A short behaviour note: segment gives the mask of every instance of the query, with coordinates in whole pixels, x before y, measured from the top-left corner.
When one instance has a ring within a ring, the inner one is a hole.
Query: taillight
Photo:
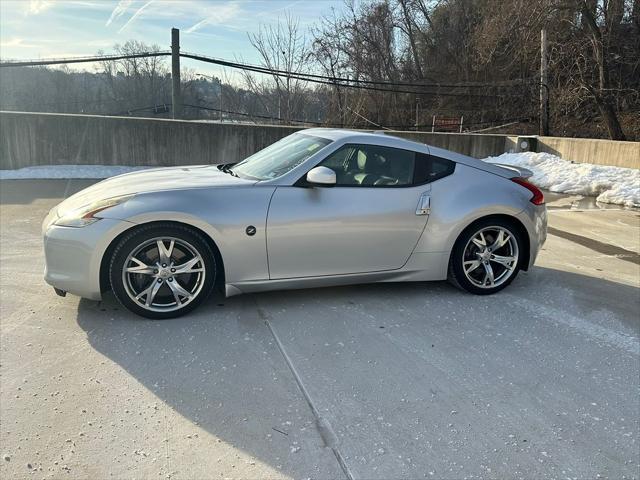
[[[519,177],[514,177],[516,178],[511,178],[512,181],[522,186],[530,191],[534,195],[529,201],[535,205],[540,205],[544,204],[544,196],[541,190],[537,187],[523,178]]]

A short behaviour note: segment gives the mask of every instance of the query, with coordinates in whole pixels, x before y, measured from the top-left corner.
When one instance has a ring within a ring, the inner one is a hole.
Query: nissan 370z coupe
[[[546,237],[546,210],[542,193],[523,178],[528,174],[513,167],[499,166],[437,148],[382,134],[330,129],[309,129],[286,137],[237,164],[161,168],[121,175],[102,181],[70,197],[49,212],[43,226],[46,263],[45,280],[63,297],[67,292],[98,301],[108,288],[125,307],[140,315],[156,319],[173,317],[186,313],[204,301],[216,286],[230,296],[246,292],[372,282],[448,280],[472,294],[492,294],[506,287],[518,273],[531,267]]]

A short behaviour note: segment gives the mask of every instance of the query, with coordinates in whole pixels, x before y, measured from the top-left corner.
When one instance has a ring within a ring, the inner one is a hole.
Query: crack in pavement
[[[315,405],[300,376],[292,362],[270,321],[267,313],[259,307],[256,302],[257,313],[264,322],[271,334],[290,371],[294,378],[298,387],[309,407],[316,421],[316,427],[325,445],[332,450],[340,467],[348,480],[353,480],[354,478],[339,448],[339,441],[329,421],[325,418],[321,416]]]

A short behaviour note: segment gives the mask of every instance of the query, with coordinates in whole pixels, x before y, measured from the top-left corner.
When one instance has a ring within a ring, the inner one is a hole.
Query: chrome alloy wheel
[[[463,268],[466,278],[475,286],[487,289],[499,286],[508,280],[516,270],[519,256],[518,243],[513,233],[501,226],[489,226],[481,229],[472,236],[465,247],[463,255]]]
[[[148,310],[156,312],[168,312],[180,309],[195,299],[201,291],[204,284],[206,273],[205,264],[201,255],[192,245],[183,240],[172,237],[158,237],[147,240],[132,251],[125,261],[122,273],[122,278],[126,293],[137,305]]]

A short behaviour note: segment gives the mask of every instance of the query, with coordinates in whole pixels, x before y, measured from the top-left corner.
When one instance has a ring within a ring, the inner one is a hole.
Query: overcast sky
[[[168,49],[170,45],[170,29],[175,26],[181,30],[181,50],[230,59],[242,57],[245,61],[253,63],[258,60],[248,40],[246,32],[256,32],[260,23],[273,24],[287,12],[299,20],[304,32],[334,7],[339,10],[343,7],[343,0],[19,0],[0,0],[0,56],[4,59],[27,59],[49,57],[62,57],[94,54],[99,50],[111,52],[114,44],[133,39]],[[183,59],[185,65],[207,73],[217,73],[218,67],[209,68]]]

